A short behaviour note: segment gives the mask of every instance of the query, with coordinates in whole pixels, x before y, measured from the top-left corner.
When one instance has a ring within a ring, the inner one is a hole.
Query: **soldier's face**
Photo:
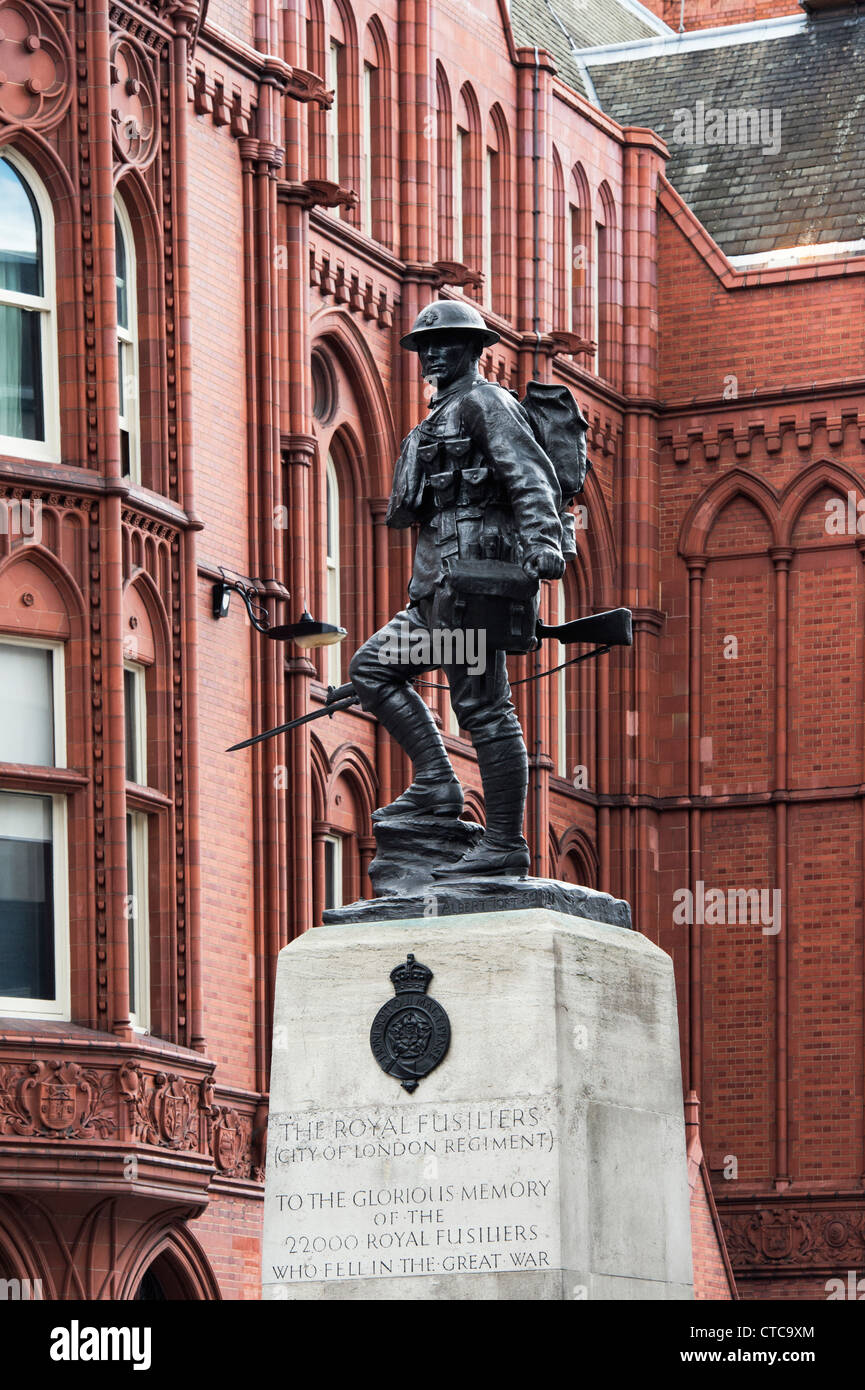
[[[477,361],[480,354],[476,334],[455,332],[451,334],[438,333],[432,334],[422,342],[418,350],[422,372],[425,380],[435,380],[437,390],[442,390],[465,373]]]

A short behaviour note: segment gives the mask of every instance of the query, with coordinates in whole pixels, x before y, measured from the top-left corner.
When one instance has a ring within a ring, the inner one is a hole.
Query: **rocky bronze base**
[[[330,925],[423,918],[432,919],[470,913],[506,911],[543,908],[602,924],[632,928],[629,903],[590,888],[543,878],[503,877],[465,879],[453,882],[430,881],[420,890],[390,894],[370,900],[363,899],[344,907],[327,910],[323,915],[324,925]],[[430,860],[429,868],[435,867],[435,862]]]
[[[483,834],[483,827],[476,822],[457,819],[456,817],[426,816],[396,816],[375,821],[373,827],[378,851],[369,868],[369,876],[377,899],[399,895],[423,893],[432,880],[432,870],[456,862],[479,841]]]

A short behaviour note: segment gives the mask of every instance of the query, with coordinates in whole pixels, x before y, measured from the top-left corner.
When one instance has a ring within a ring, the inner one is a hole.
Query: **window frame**
[[[341,627],[341,566],[340,497],[339,476],[332,454],[328,450],[325,467],[325,592],[326,622]],[[337,685],[341,684],[342,666],[342,643],[336,643],[326,647],[325,673],[330,684]],[[335,542],[335,552],[330,550],[331,532]],[[333,498],[333,526],[331,526],[331,502]]]
[[[328,833],[322,836],[324,848],[324,909],[337,908],[344,905],[344,875],[345,869],[344,846],[344,836],[334,833]],[[334,902],[328,903],[327,845],[333,846],[333,876]]]
[[[135,770],[138,775],[134,778],[125,778],[136,786],[147,787],[147,727],[146,667],[138,663],[127,660],[123,664],[124,673],[128,672],[134,676],[133,684],[135,719]],[[124,707],[126,710],[126,684],[124,680]]]
[[[377,68],[372,64],[365,60],[361,65],[361,138],[362,178],[361,217],[360,230],[371,239],[374,239],[373,182],[374,178],[373,165],[372,133],[375,121],[376,92],[375,87]]]
[[[50,463],[61,463],[59,377],[59,357],[57,323],[55,222],[54,209],[43,182],[30,163],[14,147],[6,146],[0,149],[0,157],[8,162],[24,183],[35,203],[41,220],[42,282],[43,294],[39,296],[24,295],[16,291],[0,290],[0,303],[39,313],[42,399],[44,440],[28,440],[13,436],[0,435],[0,455]]]
[[[130,403],[125,386],[123,392],[124,407],[131,403],[132,409],[122,408],[118,398],[118,417],[120,434],[127,433],[129,450],[129,473],[122,475],[138,486],[142,483],[140,411],[141,386],[140,371],[137,281],[137,253],[131,219],[120,194],[115,194],[114,208],[123,238],[126,267],[126,291],[129,328],[121,327],[118,316],[117,329],[118,378],[125,382],[131,374],[123,371],[127,352],[132,366],[131,376],[136,386]],[[115,290],[116,286],[116,251],[115,247]]]
[[[453,178],[454,201],[453,206],[453,255],[456,263],[466,265],[466,244],[465,191],[468,170],[470,131],[457,125],[454,145]]]
[[[326,134],[326,178],[340,188],[341,153],[340,146],[341,94],[345,45],[331,35],[328,41],[327,55],[328,77],[334,95],[332,104],[326,114],[327,125]],[[341,215],[339,206],[328,210],[337,216]]]
[[[127,901],[133,908],[132,912],[127,911],[127,923],[134,922],[134,929],[128,930],[130,975],[129,1016],[134,1031],[143,1034],[151,1031],[150,909],[149,898],[149,845],[150,827],[148,814],[126,807],[127,860],[132,866],[131,882],[127,881]],[[137,996],[143,1001],[143,1007],[135,1010],[131,986],[134,975]]]
[[[51,802],[52,888],[55,983],[55,996],[52,1000],[0,995],[0,1016],[68,1021],[71,1017],[68,795],[34,785],[32,789],[5,786],[3,768],[10,766],[25,766],[34,770],[34,775],[44,768],[65,769],[67,754],[65,668],[65,645],[61,641],[20,636],[3,632],[0,636],[0,646],[24,646],[51,652],[54,760],[48,764],[10,764],[0,762],[0,792],[6,795],[37,797]]]
[[[150,1033],[152,1021],[151,978],[151,929],[149,892],[151,815],[146,811],[130,806],[127,794],[126,807],[127,865],[126,921],[135,921],[129,944],[130,984],[129,1012],[133,1030],[139,1033]],[[124,681],[124,713],[126,727],[131,712],[133,716],[133,756],[135,777],[130,778],[126,767],[126,788],[148,788],[147,665],[127,659],[123,661]],[[134,1009],[131,987],[134,970],[136,993],[143,1002],[143,1008]],[[131,701],[127,699],[127,673],[133,676]]]

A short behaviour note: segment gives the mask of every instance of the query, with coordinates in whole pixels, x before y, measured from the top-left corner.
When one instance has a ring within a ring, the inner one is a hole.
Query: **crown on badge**
[[[438,322],[438,312],[435,308],[429,307],[420,315],[419,323],[425,327],[430,326]]]
[[[421,963],[416,961],[414,955],[409,953],[406,958],[406,962],[399,965],[390,972],[390,978],[393,984],[396,994],[411,992],[426,992],[433,977],[433,972]]]

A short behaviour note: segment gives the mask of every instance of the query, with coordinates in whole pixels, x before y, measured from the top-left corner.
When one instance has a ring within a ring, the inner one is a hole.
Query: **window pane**
[[[52,652],[43,648],[5,644],[0,644],[0,762],[24,763],[42,766],[53,766],[55,762],[54,737],[54,711],[52,669]]]
[[[137,720],[136,689],[135,672],[124,668],[125,733],[125,746],[126,780],[138,783],[137,732]]]
[[[45,438],[42,390],[41,312],[10,305],[0,305],[0,434],[18,439],[41,440]]]
[[[0,793],[0,995],[23,999],[48,1000],[55,998],[53,870],[51,823],[52,806],[50,798]]]
[[[343,897],[342,888],[342,842],[333,838],[325,838],[324,843],[325,865],[325,909],[342,906]]]
[[[125,240],[119,217],[115,214],[115,249],[117,300],[117,317],[119,327],[129,330],[128,280],[127,257]]]
[[[39,296],[43,293],[42,274],[41,221],[35,201],[18,173],[7,160],[0,158],[0,288],[24,294]]]

